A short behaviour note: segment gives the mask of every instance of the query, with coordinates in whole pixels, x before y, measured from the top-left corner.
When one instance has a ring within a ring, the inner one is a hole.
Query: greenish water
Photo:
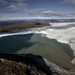
[[[49,39],[46,37],[42,37],[41,34],[29,34],[27,35],[21,35],[9,36],[1,38],[0,39],[0,52],[3,53],[13,53],[22,54],[26,53],[24,54],[30,53],[37,54],[35,55],[40,55],[53,62],[59,65],[68,69],[70,69],[75,68],[75,66],[74,65],[70,63],[74,55],[73,56],[73,52],[68,44],[63,43],[59,43],[57,40],[53,39]]]

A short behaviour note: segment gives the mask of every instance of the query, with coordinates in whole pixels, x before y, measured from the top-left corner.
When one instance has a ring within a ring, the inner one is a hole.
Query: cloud
[[[42,17],[50,17],[48,18],[52,17],[61,18],[66,18],[70,19],[74,18],[75,20],[75,13],[69,13],[57,12],[52,11],[48,10],[49,11],[45,11],[35,14],[32,15],[36,15]]]
[[[75,0],[64,0],[65,2],[69,2],[70,3],[75,4]]]
[[[0,3],[6,3],[8,1],[2,0],[0,0]]]
[[[11,13],[8,14],[9,13],[7,13],[5,14],[1,14],[0,17],[0,21],[7,20],[11,20],[23,18],[27,15],[26,14],[14,13],[15,14]]]
[[[18,3],[10,5],[9,8],[16,9],[23,9],[23,10],[28,8],[28,4],[26,3],[21,3],[23,2],[19,3]]]
[[[15,11],[13,10],[5,9],[1,9],[0,12],[1,13],[11,13]]]
[[[18,13],[20,12],[16,13],[8,13],[10,14],[7,13],[3,14],[1,12],[0,17],[0,20],[15,19],[25,19],[34,17],[34,19],[38,18],[38,19],[42,18],[41,19],[45,18],[43,19],[55,19],[59,18],[62,19],[60,18],[65,19],[75,19],[75,13],[69,13],[57,12],[49,10],[47,10],[45,11],[44,9],[34,9],[31,11],[31,10],[28,10],[28,13]],[[5,12],[9,12],[7,11],[12,12],[12,9],[11,11],[9,10],[0,10],[0,13],[1,11]],[[40,12],[36,12],[35,11],[39,11]],[[43,10],[41,11],[39,10]],[[35,12],[33,12],[31,12],[33,11]]]
[[[65,15],[61,12],[56,12],[48,10],[46,11],[44,11],[40,13],[41,15],[46,16],[63,16]]]
[[[0,0],[0,7],[5,8],[6,8],[10,9],[8,8],[13,9],[19,9],[23,10],[27,8],[28,6],[28,4],[26,0]]]

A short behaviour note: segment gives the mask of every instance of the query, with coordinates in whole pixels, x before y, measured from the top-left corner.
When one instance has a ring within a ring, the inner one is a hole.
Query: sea
[[[24,31],[13,33],[4,34],[0,34],[0,53],[4,53],[17,54],[26,54],[30,53],[35,54],[41,56],[54,63],[64,68],[69,70],[74,69],[75,69],[74,59],[75,55],[74,51],[75,47],[74,49],[75,44],[74,43],[75,37],[74,33],[75,35],[75,24],[74,22],[72,23],[50,23],[50,26],[41,28],[34,28],[30,30],[26,31]]]

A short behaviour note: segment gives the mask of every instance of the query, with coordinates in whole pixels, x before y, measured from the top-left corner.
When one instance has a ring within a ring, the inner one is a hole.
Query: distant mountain
[[[15,20],[5,21],[0,21],[0,25],[10,25],[19,23],[27,21],[33,21],[46,22],[75,22],[75,19],[23,19],[19,20]]]
[[[75,22],[75,19],[25,19],[25,21],[36,21],[49,22]]]

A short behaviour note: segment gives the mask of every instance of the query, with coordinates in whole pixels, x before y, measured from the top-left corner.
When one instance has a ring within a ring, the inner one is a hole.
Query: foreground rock
[[[0,75],[75,75],[75,73],[73,72],[69,72],[66,70],[56,65],[51,62],[48,61],[44,58],[40,56],[31,54],[20,55],[12,54],[0,54]]]

